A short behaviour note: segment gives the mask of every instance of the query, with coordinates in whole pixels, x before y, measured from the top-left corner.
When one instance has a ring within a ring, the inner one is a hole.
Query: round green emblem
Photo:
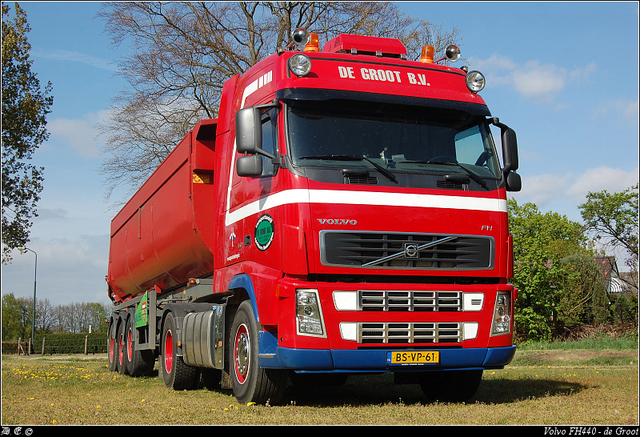
[[[274,236],[274,231],[273,220],[271,216],[265,214],[260,217],[257,222],[255,228],[255,243],[259,250],[265,251],[271,244],[273,240]]]

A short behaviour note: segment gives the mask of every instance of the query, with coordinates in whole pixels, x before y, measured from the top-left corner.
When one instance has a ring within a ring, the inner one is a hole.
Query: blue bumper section
[[[490,369],[501,368],[508,364],[514,357],[516,346],[496,348],[450,349],[424,349],[428,350],[440,350],[440,363],[436,365],[406,366],[396,366],[390,367],[387,363],[387,350],[381,349],[369,350],[365,349],[357,350],[323,350],[293,349],[277,347],[264,354],[262,347],[259,361],[260,367],[267,368],[292,369],[314,371],[348,371],[352,372],[418,370],[440,370],[448,368],[463,369]]]

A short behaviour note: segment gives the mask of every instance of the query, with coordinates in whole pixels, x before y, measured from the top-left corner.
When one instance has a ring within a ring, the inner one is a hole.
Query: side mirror
[[[514,130],[510,128],[506,127],[502,129],[502,149],[503,147],[504,173],[517,170],[519,165],[518,159],[518,155],[516,134]]]
[[[506,176],[506,190],[509,191],[514,191],[512,192],[520,191],[522,187],[522,183],[520,175],[514,172],[509,172]]]
[[[250,107],[248,108],[240,109],[236,114],[236,145],[238,153],[258,153],[262,146],[262,130],[260,113],[260,109],[256,107]]]
[[[252,155],[244,156],[238,158],[236,164],[236,170],[238,175],[242,177],[256,177],[261,175],[263,170],[262,161],[261,157],[257,153]]]

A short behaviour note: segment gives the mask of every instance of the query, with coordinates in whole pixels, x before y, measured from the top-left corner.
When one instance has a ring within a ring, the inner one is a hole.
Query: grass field
[[[613,349],[581,348],[557,350],[545,348],[519,350],[513,362],[503,370],[485,371],[482,384],[474,397],[467,404],[426,403],[418,386],[393,384],[392,375],[353,375],[343,387],[299,391],[292,386],[287,389],[285,406],[239,405],[230,391],[199,390],[178,392],[167,389],[158,377],[134,378],[108,372],[106,358],[74,356],[4,356],[2,363],[2,425],[110,425],[114,424],[193,425],[227,424],[268,425],[389,425],[393,424],[412,425],[524,425],[638,425],[638,352],[636,343],[635,349]]]

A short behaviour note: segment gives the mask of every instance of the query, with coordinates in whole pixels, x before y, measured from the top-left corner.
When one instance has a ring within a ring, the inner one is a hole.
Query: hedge
[[[35,336],[33,351],[36,354],[42,354],[43,338],[44,340],[44,354],[70,354],[85,353],[85,340],[86,342],[86,351],[88,354],[103,353],[107,353],[107,337],[105,332],[98,332],[90,334],[83,333],[77,334],[39,334]],[[17,354],[17,341],[2,342],[2,354]],[[26,350],[28,339],[22,341],[22,345]]]

